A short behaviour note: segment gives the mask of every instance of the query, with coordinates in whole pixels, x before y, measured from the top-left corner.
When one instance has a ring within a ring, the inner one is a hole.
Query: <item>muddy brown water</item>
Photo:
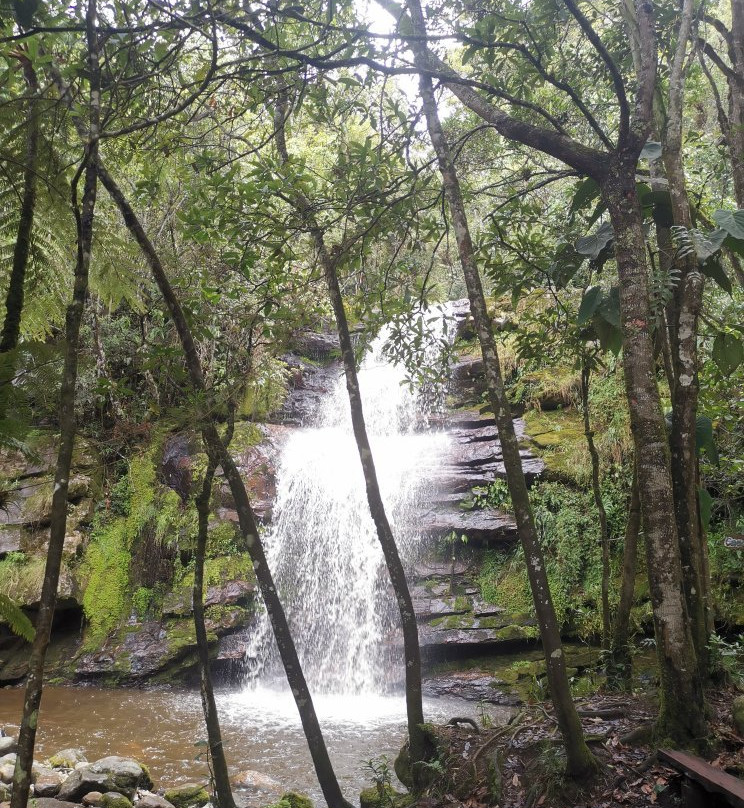
[[[148,764],[157,789],[184,782],[207,779],[207,767],[196,744],[205,737],[199,693],[182,689],[143,690],[58,687],[45,687],[39,723],[36,759],[43,760],[63,748],[80,747],[90,761],[112,754],[132,757]],[[294,789],[309,794],[319,805],[323,805],[296,710],[289,694],[266,689],[249,691],[221,690],[217,696],[224,740],[231,776],[250,769],[275,780],[282,790]],[[404,697],[362,696],[319,696],[314,700],[336,771],[346,796],[355,803],[359,791],[372,783],[363,763],[384,754],[392,764],[405,734]],[[427,721],[445,721],[454,716],[478,716],[478,704],[449,698],[427,700],[425,706]],[[22,709],[23,689],[0,689],[0,725],[9,733],[16,733]],[[243,804],[265,804],[269,801],[247,791],[235,793]],[[507,720],[508,708],[488,707],[494,722]]]

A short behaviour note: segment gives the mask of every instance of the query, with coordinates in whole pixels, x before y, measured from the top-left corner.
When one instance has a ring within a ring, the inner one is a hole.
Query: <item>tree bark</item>
[[[80,330],[87,294],[96,198],[99,122],[99,69],[97,43],[97,13],[96,0],[89,0],[86,16],[86,24],[90,81],[90,117],[88,137],[83,161],[72,183],[72,202],[77,228],[77,256],[72,300],[66,312],[65,349],[59,412],[60,437],[51,510],[50,537],[39,608],[35,627],[36,631],[29,660],[28,673],[13,781],[11,808],[26,808],[30,790],[34,747],[43,687],[44,664],[53,622],[67,521],[67,501],[69,477],[76,432],[75,404]],[[80,174],[85,173],[82,207],[78,206],[77,187]]]
[[[727,76],[729,91],[729,128],[727,138],[731,163],[735,197],[738,208],[744,208],[744,0],[731,0],[731,14],[732,18],[730,54],[732,63],[733,75]]]
[[[601,596],[602,618],[602,649],[609,650],[611,630],[611,619],[609,598],[610,578],[610,548],[607,516],[602,497],[600,482],[600,465],[599,456],[594,441],[594,433],[591,428],[589,408],[589,389],[591,372],[585,353],[582,357],[581,391],[584,431],[592,467],[592,491],[599,520],[602,563]]]
[[[630,617],[634,598],[637,561],[637,546],[641,521],[641,515],[636,468],[634,462],[633,478],[624,541],[621,584],[619,601],[612,625],[612,636],[607,671],[607,679],[611,687],[629,691],[632,686],[632,658],[629,645],[630,633]]]
[[[690,621],[692,635],[701,675],[705,678],[707,666],[709,587],[705,578],[703,539],[700,528],[698,496],[696,430],[698,394],[698,321],[702,303],[704,279],[697,263],[697,256],[693,253],[676,258],[681,272],[680,281],[674,291],[673,322],[671,330],[674,382],[672,393],[671,468],[677,529],[680,548],[684,589]],[[663,160],[668,180],[674,224],[690,230],[693,224],[684,171],[682,149],[684,82],[686,73],[687,53],[695,11],[693,0],[684,0],[680,15],[677,43],[670,70],[666,123],[663,140]]]
[[[192,594],[194,620],[200,675],[200,691],[208,739],[208,747],[215,787],[215,808],[236,808],[231,788],[212,682],[210,667],[209,650],[205,620],[203,596],[204,592],[204,568],[208,536],[208,527],[212,489],[215,472],[219,464],[219,456],[210,454],[200,493],[195,500],[198,517],[198,529],[194,560],[194,580]],[[231,417],[228,435],[224,441],[224,446],[229,447],[233,423]]]
[[[620,302],[623,338],[623,364],[637,467],[649,580],[661,681],[661,702],[658,728],[660,733],[683,743],[704,737],[706,730],[702,689],[684,594],[678,537],[674,519],[675,507],[671,479],[668,439],[658,390],[651,327],[650,299],[641,211],[635,184],[636,155],[622,152],[610,161],[608,179],[600,186],[614,229],[616,258],[620,283]]]
[[[320,786],[329,808],[350,808],[350,804],[344,799],[331,763],[312,700],[282,606],[265,555],[258,528],[242,478],[230,454],[226,449],[213,423],[205,422],[202,426],[202,436],[208,452],[218,457],[235,502],[241,532],[250,556],[292,694],[295,700]],[[209,398],[195,342],[178,299],[171,286],[159,257],[134,211],[121,190],[105,168],[100,165],[99,172],[102,183],[119,209],[125,224],[143,252],[174,323],[182,345],[191,382],[195,391]]]
[[[431,141],[435,151],[457,243],[460,260],[483,358],[488,392],[498,431],[510,494],[520,539],[523,548],[545,656],[550,692],[567,756],[566,774],[574,778],[585,777],[596,769],[596,762],[585,742],[581,723],[572,698],[560,636],[560,630],[551,598],[544,558],[535,527],[509,403],[505,393],[492,327],[476,262],[466,214],[457,174],[439,117],[431,79],[426,72],[429,67],[426,48],[421,38],[427,34],[420,0],[408,0],[413,32],[417,39],[410,42],[419,76],[420,94]]]
[[[18,345],[24,300],[24,287],[26,271],[29,259],[36,200],[38,143],[39,139],[38,80],[32,63],[26,54],[19,51],[17,56],[21,63],[29,94],[26,118],[27,135],[26,140],[26,153],[24,162],[23,189],[19,221],[13,255],[13,261],[5,303],[6,312],[0,339],[0,353],[6,353],[15,349]],[[3,383],[12,381],[12,376],[8,379],[2,378]]]

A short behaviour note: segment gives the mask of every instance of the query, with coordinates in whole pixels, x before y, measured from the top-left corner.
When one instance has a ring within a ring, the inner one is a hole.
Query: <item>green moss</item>
[[[533,409],[525,412],[524,419],[529,440],[534,451],[545,462],[548,475],[574,482],[585,482],[590,472],[590,460],[586,444],[586,439],[581,415],[573,409],[567,410],[543,411]]]
[[[238,542],[239,534],[236,525],[232,522],[227,520],[218,522],[209,531],[208,536],[207,553],[209,557],[227,556],[238,552]]]
[[[232,580],[255,580],[250,556],[246,553],[238,553],[231,555],[205,559],[204,575],[205,586],[214,586]],[[194,578],[193,568],[185,568],[179,582],[183,586],[192,587]]]
[[[274,804],[271,808],[313,808],[313,804],[311,799],[305,795],[294,791],[290,791],[284,793],[278,802]]]
[[[250,448],[259,444],[263,441],[264,436],[261,430],[257,424],[249,421],[241,421],[235,423],[233,437],[230,446],[231,453],[240,453],[245,451]]]
[[[209,795],[203,785],[190,783],[182,785],[165,791],[164,798],[176,808],[192,808],[192,806],[202,806],[209,801]]]

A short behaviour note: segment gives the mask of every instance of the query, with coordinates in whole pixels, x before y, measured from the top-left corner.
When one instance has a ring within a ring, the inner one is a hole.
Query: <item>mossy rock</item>
[[[359,795],[360,808],[390,808],[395,802],[397,794],[393,788],[388,784],[376,785],[363,790]]]
[[[278,802],[269,807],[271,808],[314,808],[312,800],[305,795],[294,791],[290,791],[284,793]]]
[[[108,792],[103,794],[100,803],[101,808],[133,808],[133,804],[125,795],[115,792]]]
[[[733,723],[740,735],[744,735],[744,696],[738,696],[734,701],[732,705],[732,715]]]
[[[166,790],[164,798],[176,808],[193,808],[205,805],[210,799],[208,792],[203,785],[195,783],[189,783]]]

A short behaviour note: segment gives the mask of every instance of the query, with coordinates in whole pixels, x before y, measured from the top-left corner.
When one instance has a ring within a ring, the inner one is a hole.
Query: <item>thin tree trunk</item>
[[[45,658],[52,629],[66,528],[68,484],[76,431],[75,406],[80,331],[87,293],[97,187],[97,173],[99,122],[99,71],[96,28],[97,22],[96,0],[89,0],[86,16],[86,23],[90,80],[90,123],[84,159],[72,185],[72,203],[77,225],[77,256],[72,300],[66,312],[66,339],[59,412],[60,438],[51,511],[50,537],[34,640],[29,660],[29,666],[13,781],[11,808],[26,808],[29,796],[37,724],[42,695]],[[77,183],[83,169],[85,174],[82,208],[77,203]]]
[[[204,569],[208,536],[208,528],[213,479],[220,460],[217,455],[210,454],[200,493],[195,500],[198,517],[198,529],[195,553],[194,581],[192,590],[193,610],[200,675],[200,691],[208,739],[208,746],[215,786],[215,800],[216,808],[236,808],[231,788],[210,670],[209,648],[205,623],[204,604]],[[228,448],[232,435],[233,421],[231,417],[224,445]]]
[[[428,66],[427,52],[423,40],[426,30],[422,9],[418,0],[408,0],[408,6],[412,22],[412,33],[418,38],[410,43],[418,70],[420,93],[431,141],[435,151],[451,216],[472,313],[481,347],[488,391],[499,435],[509,490],[525,558],[546,661],[550,691],[567,756],[566,775],[577,778],[584,777],[596,770],[596,761],[585,743],[582,726],[572,699],[561,642],[560,631],[550,593],[544,558],[535,527],[519,452],[519,447],[503,382],[490,319],[488,315],[480,277],[476,263],[466,214],[456,170],[440,122],[431,79],[426,73]]]
[[[423,700],[420,650],[416,617],[404,569],[382,499],[366,427],[353,347],[338,279],[336,264],[341,250],[329,251],[308,199],[300,191],[294,190],[295,206],[308,223],[322,267],[336,323],[343,362],[353,430],[365,481],[367,499],[399,610],[404,647],[406,704],[412,779],[415,788],[420,785],[420,771],[416,765],[431,756],[424,730]],[[275,111],[275,139],[280,157],[285,164],[289,161],[285,135],[286,100],[281,92]]]
[[[619,601],[612,626],[612,635],[607,672],[607,679],[611,687],[630,691],[632,684],[632,658],[629,645],[630,633],[630,617],[634,598],[637,561],[637,546],[641,521],[640,499],[638,490],[637,473],[634,461],[634,466],[630,500],[624,540],[621,584]]]
[[[705,678],[707,667],[707,615],[709,588],[704,575],[704,556],[701,532],[699,528],[696,438],[696,422],[699,385],[697,376],[698,356],[697,346],[699,313],[702,307],[703,277],[693,253],[676,259],[681,271],[680,282],[674,292],[672,342],[674,365],[674,379],[671,441],[671,469],[684,589],[690,621],[692,635],[701,675]],[[688,46],[695,11],[693,0],[685,0],[681,10],[677,44],[670,71],[666,123],[663,141],[663,159],[668,181],[673,216],[676,225],[685,227],[689,231],[693,226],[682,157],[683,105]]]
[[[729,124],[727,138],[732,168],[732,174],[736,201],[739,208],[744,208],[744,0],[731,0],[731,42],[730,53],[732,61],[733,75],[727,77],[729,89]]]
[[[350,808],[350,804],[343,798],[317,718],[312,700],[282,606],[265,555],[258,528],[242,478],[231,456],[225,447],[213,423],[205,422],[202,427],[202,436],[208,452],[218,457],[235,503],[240,527],[274,633],[289,685],[296,703],[320,786],[329,808]],[[181,306],[171,286],[158,255],[134,211],[119,187],[105,168],[100,165],[99,172],[102,183],[119,209],[125,224],[143,252],[179,335],[192,385],[197,392],[207,393],[195,343]]]
[[[18,56],[21,63],[29,94],[26,119],[27,134],[23,181],[23,190],[18,228],[13,255],[13,261],[5,303],[6,312],[0,342],[0,354],[14,350],[18,345],[21,320],[24,303],[24,284],[29,259],[36,200],[38,143],[39,139],[39,85],[33,65],[27,55],[19,51]]]
[[[660,733],[683,743],[704,737],[706,729],[702,689],[684,594],[679,545],[675,521],[669,518],[675,511],[671,479],[668,439],[657,384],[651,325],[650,299],[641,211],[635,185],[635,155],[619,155],[610,161],[608,178],[601,186],[614,229],[616,258],[620,283],[620,300],[623,337],[623,363],[635,450],[649,580],[661,681],[661,701],[658,728]]]
[[[610,576],[610,547],[607,517],[602,497],[600,483],[600,465],[599,456],[594,441],[594,433],[591,428],[589,409],[589,398],[590,370],[587,357],[582,355],[581,391],[584,431],[592,467],[592,489],[599,520],[602,562],[601,596],[602,616],[602,647],[606,651],[609,647],[611,632],[611,619],[609,598]]]

